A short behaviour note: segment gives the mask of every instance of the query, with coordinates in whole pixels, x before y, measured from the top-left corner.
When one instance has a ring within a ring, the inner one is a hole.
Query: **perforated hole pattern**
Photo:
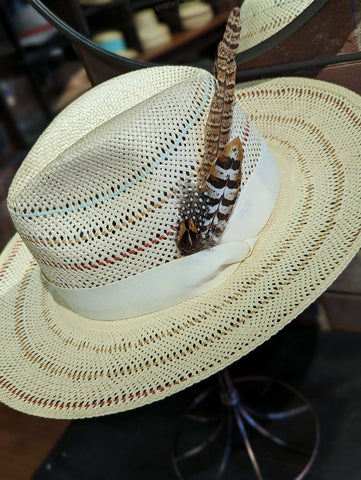
[[[213,78],[205,72],[194,70],[189,78],[116,115],[82,137],[56,157],[52,157],[52,143],[47,153],[48,162],[24,184],[22,172],[16,178],[8,203],[16,227],[48,280],[57,286],[68,288],[85,288],[103,285],[124,279],[179,257],[175,241],[179,220],[179,206],[181,194],[189,183],[195,183],[197,167],[202,157],[204,130],[214,90]],[[259,133],[236,104],[230,137],[239,136],[244,145],[243,187],[256,165],[260,152],[261,139]],[[120,85],[118,95],[125,95]],[[21,179],[21,188],[16,184]],[[176,80],[170,76],[170,83]],[[52,142],[60,141],[55,137]]]

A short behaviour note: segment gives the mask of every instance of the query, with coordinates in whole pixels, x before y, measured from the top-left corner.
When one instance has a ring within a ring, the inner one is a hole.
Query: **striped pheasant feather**
[[[204,151],[202,161],[199,167],[196,186],[188,188],[180,202],[180,213],[181,219],[177,242],[178,248],[183,255],[188,255],[215,245],[219,240],[225,228],[232,211],[240,189],[243,151],[239,136],[229,141],[230,130],[233,116],[234,93],[236,70],[235,56],[237,51],[240,32],[240,9],[237,7],[232,10],[228,20],[224,36],[218,47],[215,69],[216,87],[205,129]]]
[[[206,194],[208,207],[203,218],[201,232],[201,237],[208,243],[212,245],[216,244],[218,239],[225,229],[228,220],[231,214],[239,192],[242,177],[241,170],[243,159],[243,150],[240,139],[241,138],[237,137],[227,144],[223,152],[217,158],[212,167],[209,175],[206,181]]]
[[[211,104],[210,111],[205,128],[204,151],[202,162],[199,169],[198,174],[201,183],[204,182],[208,175],[214,160],[218,155],[219,151],[223,150],[229,140],[230,129],[232,120],[233,110],[235,81],[236,75],[236,66],[235,57],[238,47],[241,27],[240,22],[240,7],[235,7],[231,12],[228,19],[224,35],[218,47],[215,68],[216,90]]]
[[[216,245],[227,224],[229,218],[231,214],[239,192],[242,176],[243,149],[239,136],[229,142],[214,162],[206,181],[205,188],[200,186],[194,191],[190,188],[184,195],[181,207],[182,220],[178,236],[178,248],[184,256]]]

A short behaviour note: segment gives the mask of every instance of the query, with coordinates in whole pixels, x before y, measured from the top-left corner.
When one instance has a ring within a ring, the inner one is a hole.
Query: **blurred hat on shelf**
[[[169,27],[167,24],[158,22],[158,19],[153,9],[146,9],[138,12],[135,16],[135,21],[139,37],[142,47],[145,52],[159,48],[165,45],[171,41],[171,32]]]
[[[158,24],[138,31],[139,37],[144,51],[149,51],[161,47],[165,45],[171,41],[171,35],[169,27],[163,23],[158,23]]]
[[[207,24],[214,16],[213,10],[209,4],[196,0],[181,5],[179,9],[179,13],[183,28],[186,30],[201,28]]]
[[[117,30],[108,30],[110,31],[105,31],[97,33],[98,34],[93,35],[92,40],[106,50],[111,52],[116,53],[125,49],[126,49],[126,44],[123,33]]]
[[[149,9],[145,9],[140,11],[135,14],[135,22],[137,29],[142,29],[150,27],[156,25],[158,22],[158,20],[154,10],[150,8]]]

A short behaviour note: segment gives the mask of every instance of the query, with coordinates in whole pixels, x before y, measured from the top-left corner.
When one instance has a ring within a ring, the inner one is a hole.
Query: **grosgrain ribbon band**
[[[267,222],[276,201],[280,184],[280,174],[278,166],[266,144],[263,141],[260,158],[256,167],[240,194],[228,223],[227,229],[222,236],[221,244],[201,252],[169,262],[120,281],[108,285],[84,289],[68,289],[54,286],[44,279],[54,298],[59,298],[68,305],[71,310],[87,318],[98,320],[116,320],[129,318],[154,312],[186,301],[199,296],[217,287],[229,278],[243,260],[251,254],[260,232]]]
[[[246,242],[242,241],[219,245],[211,249],[161,265],[124,280],[107,285],[90,289],[64,290],[61,296],[74,311],[88,318],[113,320],[133,317],[160,310],[202,294],[214,288],[227,279],[237,267],[240,261],[249,254],[251,248]],[[59,288],[51,286],[53,295],[59,293]]]

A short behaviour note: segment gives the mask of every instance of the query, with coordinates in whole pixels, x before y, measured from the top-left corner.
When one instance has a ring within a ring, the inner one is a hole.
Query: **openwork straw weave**
[[[42,282],[39,266],[17,234],[1,255],[0,278],[1,331],[0,346],[0,400],[24,412],[55,418],[74,418],[98,416],[138,407],[179,391],[227,366],[261,344],[287,324],[325,290],[345,267],[360,247],[361,206],[361,104],[360,97],[338,86],[306,79],[287,78],[260,81],[237,88],[237,101],[263,135],[278,161],[282,172],[281,191],[271,218],[261,234],[253,254],[219,287],[202,296],[155,313],[121,321],[103,322],[82,318],[54,301]],[[107,82],[92,90],[63,112],[43,135],[33,150],[16,181],[9,203],[26,191],[30,178],[42,170],[49,159],[57,158],[48,178],[50,183],[60,167],[57,163],[65,149],[129,104],[141,102],[171,83],[186,80],[187,89],[179,106],[186,118],[177,128],[183,131],[188,120],[189,99],[195,87],[205,93],[208,75],[203,72],[194,80],[195,69],[170,67],[136,72]],[[147,152],[150,144],[156,152],[161,138],[160,131],[154,131],[154,137],[144,136],[144,123],[134,133],[134,145],[142,137],[142,146]],[[153,185],[162,200],[168,198],[174,172],[169,170]],[[137,175],[142,173],[139,163],[152,165],[152,157],[139,160],[143,150],[134,148],[131,170]],[[170,260],[174,238],[156,243],[159,257],[164,251],[164,261]],[[58,200],[50,192],[42,194],[42,206],[52,209],[59,209]],[[102,251],[102,258],[112,255],[110,233],[86,241],[93,246],[107,238],[109,250]],[[92,186],[92,170],[98,166],[95,159],[82,178],[81,168],[75,171],[81,183],[87,178]],[[68,248],[68,237],[58,246],[49,230],[49,248]],[[156,230],[147,216],[140,215],[132,221]],[[166,218],[173,215],[166,200],[159,208]],[[65,161],[66,178],[75,189],[76,181],[71,178]],[[38,217],[18,217],[20,222],[34,222]],[[185,158],[184,176],[193,173]],[[140,187],[138,204],[147,204]],[[73,195],[84,201],[79,185]],[[128,188],[124,202],[134,202]],[[187,149],[188,141],[184,145],[186,157],[195,153]],[[150,266],[156,261],[146,246],[149,257]],[[24,207],[18,204],[15,211],[24,215]],[[140,103],[135,112],[146,111]],[[196,100],[197,108],[201,108],[202,100]],[[131,221],[124,231],[133,229]],[[167,108],[158,116],[168,115]],[[70,201],[61,208],[71,208]],[[143,259],[137,268],[144,269]],[[74,212],[61,212],[69,217]],[[135,210],[133,204],[128,221]],[[91,282],[98,276],[90,274]],[[165,91],[164,98],[172,102]],[[104,196],[110,191],[100,190]]]
[[[238,52],[242,52],[264,41],[281,30],[289,24],[309,6],[313,3],[313,0],[245,0],[241,7],[240,15],[241,19],[242,27]]]
[[[135,105],[137,99],[130,95],[121,106],[128,111],[119,114],[117,104],[104,107],[111,119],[89,133],[57,156],[49,154],[42,156],[43,168],[36,176],[25,179],[21,170],[9,191],[8,205],[17,229],[47,278],[54,285],[66,288],[86,288],[103,285],[124,279],[179,257],[175,240],[179,218],[179,198],[185,187],[196,181],[195,169],[202,150],[203,134],[214,90],[212,76],[204,71],[184,68],[164,76],[163,87],[170,87],[160,95]],[[231,136],[243,139],[245,154],[242,185],[246,183],[260,156],[261,137],[238,106],[234,112]],[[150,86],[136,85],[148,96],[162,71],[150,70],[149,75]],[[53,125],[51,141],[43,140],[49,153],[58,145],[62,145],[62,139],[56,133],[57,127]],[[35,152],[27,160],[27,169],[39,162],[39,155]],[[118,90],[129,89],[129,78],[118,81]],[[177,83],[178,71],[189,76],[181,83]],[[77,115],[74,107],[69,116]]]

